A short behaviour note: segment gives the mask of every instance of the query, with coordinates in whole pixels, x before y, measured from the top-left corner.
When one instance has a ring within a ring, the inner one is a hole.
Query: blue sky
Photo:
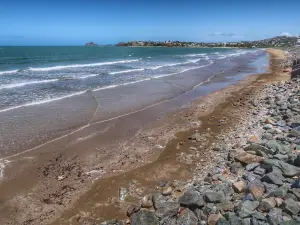
[[[294,0],[238,0],[187,0],[183,1],[175,0],[75,0],[1,0],[0,7],[0,45],[81,45],[88,41],[92,41],[102,44],[106,44],[132,40],[171,40],[194,41],[229,41],[261,39],[279,35],[283,32],[294,35],[300,35],[300,0]]]

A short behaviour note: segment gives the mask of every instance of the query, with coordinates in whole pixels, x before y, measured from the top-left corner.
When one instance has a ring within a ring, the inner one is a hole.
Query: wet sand
[[[6,131],[13,130],[17,123],[18,132],[25,134],[18,139],[14,140],[15,133],[3,132],[9,136],[2,137],[6,150],[1,153],[3,157],[11,162],[7,164],[0,188],[0,199],[2,204],[0,211],[3,216],[0,220],[0,224],[48,224],[52,222],[56,224],[69,224],[71,217],[71,224],[78,224],[78,217],[84,218],[86,213],[91,220],[99,222],[107,219],[124,217],[124,208],[128,202],[120,204],[118,200],[118,192],[120,187],[128,187],[133,180],[137,180],[141,188],[140,195],[148,191],[144,187],[154,186],[159,180],[181,178],[189,178],[191,165],[183,163],[178,163],[178,156],[175,151],[177,142],[171,141],[164,150],[166,143],[171,139],[185,134],[179,134],[175,136],[177,132],[187,130],[193,126],[203,130],[209,118],[201,117],[210,113],[224,101],[256,80],[257,76],[251,76],[236,85],[227,87],[229,85],[243,79],[249,74],[258,72],[256,66],[248,66],[251,58],[232,60],[234,67],[223,64],[216,67],[213,72],[208,68],[202,70],[199,78],[199,71],[195,70],[181,76],[174,76],[121,87],[118,91],[111,89],[103,90],[96,93],[88,92],[84,95],[58,102],[51,103],[50,107],[43,105],[35,107],[35,110],[21,109],[12,117],[10,113],[2,115],[5,120],[4,126]],[[209,161],[209,155],[204,150],[200,156],[204,163]],[[210,95],[204,97],[190,105],[191,102],[210,93]],[[37,133],[40,135],[34,139],[28,139]],[[35,123],[35,118],[44,119]],[[54,222],[58,217],[62,217],[59,221]],[[132,196],[134,200],[140,196]],[[83,195],[86,190],[91,190]],[[136,185],[130,185],[136,189]]]

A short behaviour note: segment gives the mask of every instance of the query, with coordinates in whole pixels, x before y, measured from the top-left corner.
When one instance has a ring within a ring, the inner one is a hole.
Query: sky
[[[123,41],[140,40],[172,40],[205,42],[224,41],[257,40],[282,35],[300,35],[300,0],[185,0],[76,0],[1,0],[0,7],[0,45],[82,45],[87,42],[91,41],[101,44],[112,44]]]

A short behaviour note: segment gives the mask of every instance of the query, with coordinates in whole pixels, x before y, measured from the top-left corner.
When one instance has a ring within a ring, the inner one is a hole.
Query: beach
[[[276,80],[272,74],[276,68],[271,66],[268,72],[268,57],[265,52],[261,51],[254,54],[244,55],[222,61],[215,60],[211,66],[205,62],[197,68],[181,72],[173,76],[164,76],[131,81],[125,85],[120,84],[115,88],[103,88],[99,90],[89,90],[79,94],[72,93],[70,97],[42,104],[27,106],[1,112],[3,133],[1,137],[3,172],[0,189],[2,205],[1,210],[1,224],[78,224],[78,221],[97,222],[115,218],[124,220],[126,209],[130,203],[137,201],[161,181],[170,180],[187,180],[192,178],[195,168],[204,170],[213,164],[214,154],[213,147],[214,137],[228,128],[233,128],[235,124],[241,121],[243,113],[247,113],[247,106],[244,101],[259,92],[266,83]],[[191,146],[185,146],[184,142],[190,134],[191,129],[211,130],[212,135],[208,135],[198,153],[197,168],[188,154]],[[133,192],[125,200],[120,201],[120,190]],[[278,53],[270,51],[270,62]],[[178,145],[182,141],[184,147],[177,153]]]

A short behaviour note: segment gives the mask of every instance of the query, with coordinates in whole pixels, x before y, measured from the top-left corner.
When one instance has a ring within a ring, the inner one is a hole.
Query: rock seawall
[[[153,193],[143,198],[140,205],[132,205],[127,209],[128,221],[120,221],[114,220],[101,223],[106,225],[119,224],[147,225],[158,224],[204,224],[246,224],[300,224],[300,87],[300,79],[293,80],[265,86],[261,94],[251,101],[254,107],[251,111],[251,120],[248,124],[248,132],[241,134],[238,130],[229,134],[219,142],[215,157],[219,157],[218,164],[209,171],[203,180],[203,174],[196,175],[191,182],[183,182],[175,181],[171,183],[162,183],[157,193]],[[176,189],[183,189],[182,195],[178,196],[173,195]],[[193,142],[194,135],[188,140]]]

